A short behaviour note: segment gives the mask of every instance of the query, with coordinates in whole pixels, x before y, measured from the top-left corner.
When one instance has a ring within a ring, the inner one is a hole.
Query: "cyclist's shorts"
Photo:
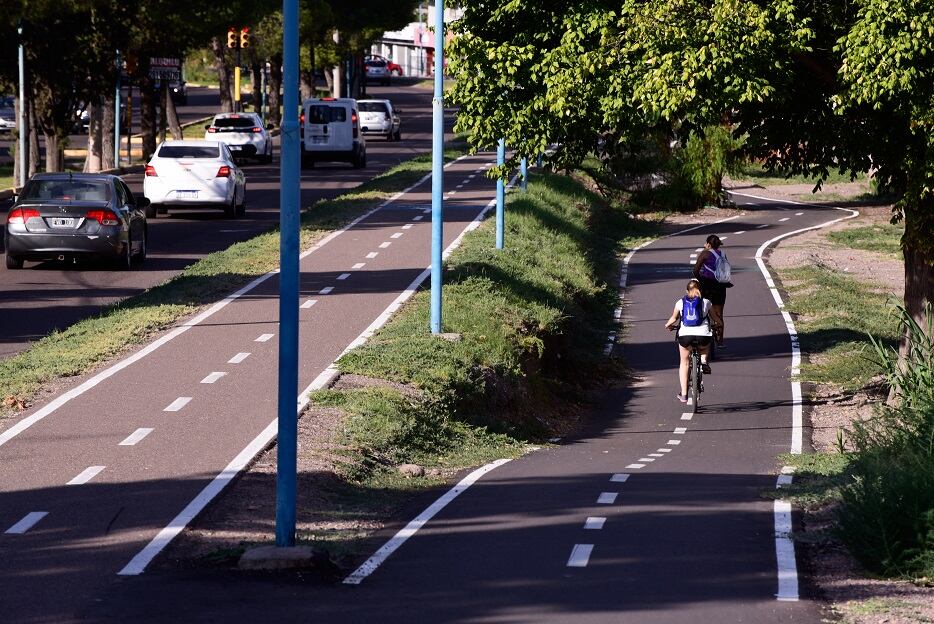
[[[705,347],[710,344],[712,337],[710,336],[678,336],[677,340],[680,345],[685,348],[690,348],[695,342],[700,347]]]

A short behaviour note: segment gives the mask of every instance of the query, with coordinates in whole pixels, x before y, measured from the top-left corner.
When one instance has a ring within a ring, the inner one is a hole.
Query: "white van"
[[[302,166],[313,166],[316,161],[345,161],[350,163],[356,168],[366,167],[366,147],[365,140],[360,130],[358,108],[356,100],[348,98],[312,98],[304,101],[302,111]]]

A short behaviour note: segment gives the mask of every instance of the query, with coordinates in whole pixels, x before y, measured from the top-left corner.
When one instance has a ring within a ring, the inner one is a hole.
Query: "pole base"
[[[239,559],[238,568],[242,570],[273,570],[316,569],[329,569],[332,565],[328,553],[324,551],[317,551],[307,546],[281,547],[266,545],[248,549]]]

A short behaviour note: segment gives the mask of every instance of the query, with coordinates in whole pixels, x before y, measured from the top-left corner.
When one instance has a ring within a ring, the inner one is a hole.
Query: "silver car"
[[[9,96],[0,97],[0,132],[13,132],[17,127],[15,111],[14,98]]]
[[[386,61],[374,59],[365,60],[365,71],[367,81],[377,81],[386,86],[390,86],[390,78],[391,74]]]
[[[361,130],[365,136],[379,136],[384,138],[388,141],[401,141],[401,121],[397,111],[389,99],[367,99],[357,101],[359,108]]]

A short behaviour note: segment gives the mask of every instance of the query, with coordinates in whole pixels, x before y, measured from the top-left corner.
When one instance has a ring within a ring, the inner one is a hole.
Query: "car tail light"
[[[145,170],[145,176],[150,177],[158,177],[158,175],[153,165],[146,165]]]
[[[116,214],[109,210],[91,210],[86,213],[85,218],[90,221],[91,220],[96,221],[103,226],[119,225],[119,220]]]
[[[228,178],[231,174],[231,170],[229,166],[224,165],[220,167],[215,177]]]
[[[260,133],[262,130],[262,128],[260,127],[253,127],[252,130],[253,133]]]
[[[217,128],[212,126],[207,129],[208,133],[215,133],[217,132]]]
[[[30,208],[14,208],[9,214],[7,220],[7,224],[16,224],[23,225],[28,219],[41,216],[38,210]]]
[[[358,118],[357,114],[354,110],[351,117],[353,128],[352,138],[358,138],[359,129]]]

